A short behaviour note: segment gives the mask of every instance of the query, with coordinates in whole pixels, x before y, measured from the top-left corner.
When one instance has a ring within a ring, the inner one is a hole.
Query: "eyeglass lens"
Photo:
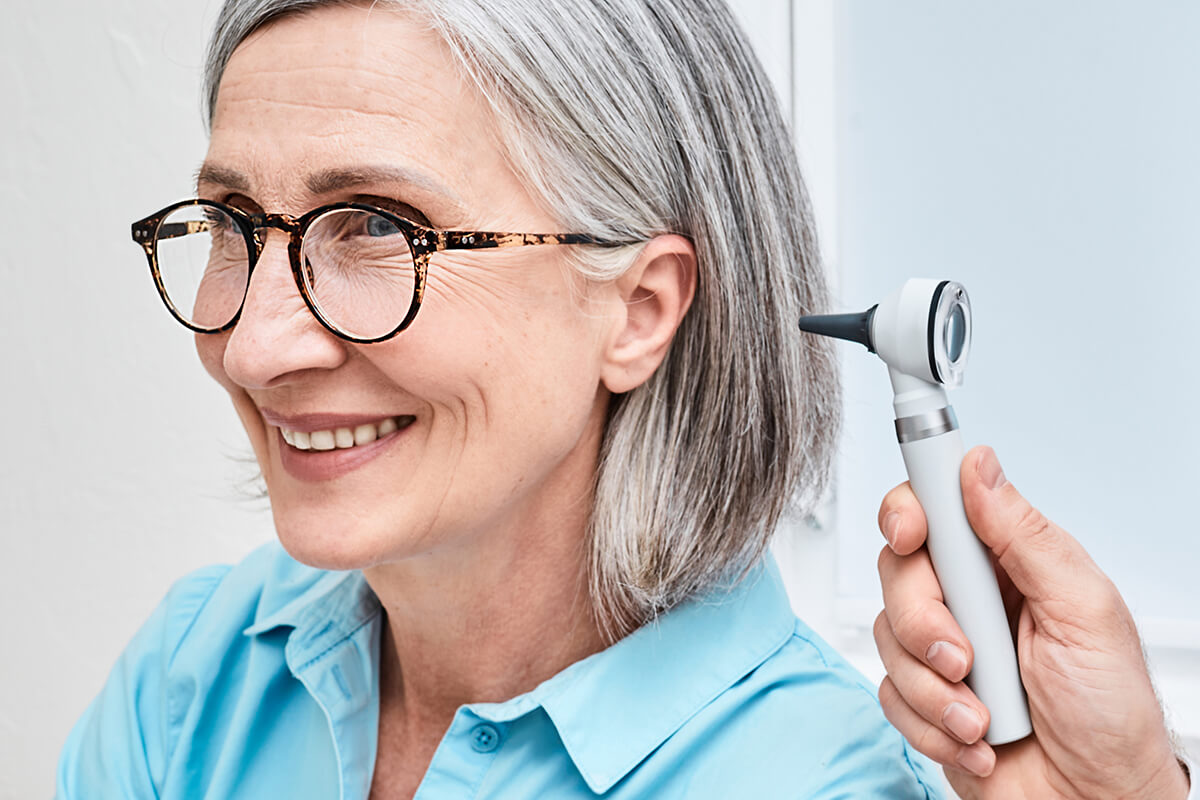
[[[233,319],[241,305],[247,286],[249,250],[240,228],[229,215],[215,207],[203,205],[187,205],[174,210],[158,226],[155,245],[159,274],[168,299],[178,314],[190,323],[201,328],[219,328]]]
[[[404,320],[415,297],[415,268],[407,237],[392,221],[380,215],[357,209],[340,209],[327,212],[313,221],[303,239],[302,250],[303,276],[312,300],[322,315],[336,327],[356,337],[367,339],[385,335]]]
[[[309,298],[329,325],[357,338],[369,339],[386,335],[405,319],[415,295],[415,270],[406,235],[395,223],[381,215],[358,209],[339,209],[326,212],[310,223],[301,245],[301,272]],[[251,253],[240,227],[228,214],[211,205],[188,205],[175,210],[160,223],[156,237],[157,265],[169,300],[179,315],[198,328],[215,329],[224,326],[236,316],[246,294]]]

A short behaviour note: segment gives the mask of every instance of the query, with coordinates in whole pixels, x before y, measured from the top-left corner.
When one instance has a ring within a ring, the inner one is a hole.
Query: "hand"
[[[979,447],[967,454],[960,472],[966,515],[980,538],[990,548],[1015,633],[1021,675],[1028,694],[1034,736],[993,749],[981,739],[988,723],[988,711],[962,680],[972,664],[972,648],[945,605],[924,544],[927,531],[924,513],[907,483],[892,489],[880,506],[879,521],[889,543],[878,559],[886,607],[875,624],[875,640],[888,674],[878,692],[886,716],[918,750],[943,765],[952,787],[964,798],[1127,798],[1184,799],[1189,782],[1173,751],[1159,703],[1151,684],[1135,624],[1119,593],[1079,544],[1030,505],[1005,478],[991,448]]]

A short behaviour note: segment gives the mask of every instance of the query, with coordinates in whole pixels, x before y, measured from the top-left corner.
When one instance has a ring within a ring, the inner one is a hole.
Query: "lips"
[[[307,482],[321,482],[341,477],[360,468],[394,447],[396,443],[407,438],[402,434],[416,423],[416,417],[412,415],[283,414],[263,407],[260,412],[267,425],[276,428],[275,438],[278,443],[278,456],[284,470],[294,478]]]

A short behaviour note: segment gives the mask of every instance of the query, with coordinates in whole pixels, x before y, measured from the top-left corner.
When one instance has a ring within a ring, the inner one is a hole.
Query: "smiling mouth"
[[[377,423],[365,423],[352,427],[340,427],[327,430],[307,431],[297,431],[280,428],[283,439],[292,448],[303,451],[326,451],[350,449],[371,443],[405,428],[412,424],[416,418],[410,414],[385,419]]]

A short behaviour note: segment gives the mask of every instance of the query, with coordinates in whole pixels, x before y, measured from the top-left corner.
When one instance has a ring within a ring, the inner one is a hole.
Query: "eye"
[[[404,219],[429,227],[436,227],[424,213],[407,203],[389,198],[367,195],[355,196],[355,201],[373,205],[390,212]]]
[[[240,210],[250,215],[262,213],[263,209],[253,200],[241,194],[231,194],[224,198],[223,202]]]
[[[212,207],[204,206],[202,212],[210,230],[217,230],[226,227],[229,223],[227,215]]]
[[[367,235],[374,237],[383,237],[395,235],[400,232],[397,226],[386,218],[378,215],[372,215],[367,219],[366,226]]]
[[[240,241],[242,236],[241,228],[225,213],[213,207],[205,206],[202,212],[209,232],[215,242],[222,243],[230,239]]]

